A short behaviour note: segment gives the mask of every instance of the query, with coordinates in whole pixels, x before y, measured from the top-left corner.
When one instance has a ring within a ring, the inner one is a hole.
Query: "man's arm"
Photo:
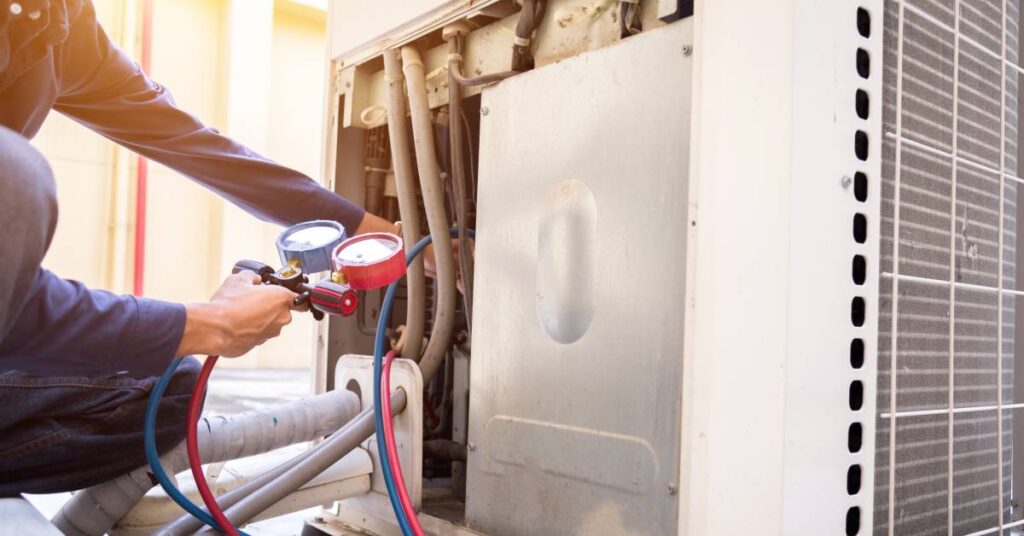
[[[73,24],[60,63],[62,87],[55,109],[125,147],[188,176],[262,219],[284,225],[315,219],[328,219],[341,222],[352,235],[387,223],[371,215],[364,223],[364,210],[338,195],[325,189],[307,176],[271,161],[203,124],[198,118],[178,108],[167,90],[149,79],[133,61],[113,44],[97,22],[91,3],[87,3]]]
[[[15,371],[40,376],[113,376],[120,371],[136,377],[158,376],[173,356],[194,353],[237,356],[277,334],[289,322],[294,294],[281,287],[258,284],[260,278],[249,271],[230,276],[208,303],[183,305],[89,289],[79,282],[62,279],[39,266],[53,238],[58,216],[55,183],[45,158],[20,135],[0,126],[0,227],[9,235],[0,241],[0,258],[4,263],[5,275],[0,281],[0,372]]]

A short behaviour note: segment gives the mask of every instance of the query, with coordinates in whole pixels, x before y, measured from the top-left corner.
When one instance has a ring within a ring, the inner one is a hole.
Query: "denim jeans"
[[[139,379],[117,375],[102,377],[41,377],[8,372],[0,375],[0,498],[21,493],[52,493],[85,488],[119,476],[146,464],[143,445],[143,419],[148,397],[158,378]],[[161,453],[173,448],[184,438],[187,405],[201,365],[195,358],[188,358],[182,362],[164,394],[157,421],[157,446]]]
[[[159,373],[160,363],[140,364],[129,371],[108,357],[116,351],[101,348],[96,359],[75,362],[61,352],[21,351],[19,365],[0,358],[0,498],[21,493],[51,493],[84,488],[118,476],[145,464],[142,427],[147,400]],[[51,242],[57,221],[56,187],[46,159],[19,135],[0,125],[0,233],[0,260],[6,273],[0,278],[0,342],[8,344],[11,326],[19,321],[36,322],[38,313],[24,307],[43,258]],[[157,440],[160,453],[171,449],[184,438],[188,399],[200,367],[194,358],[183,362],[165,393],[158,421]],[[109,343],[127,344],[115,335],[107,338]],[[56,335],[41,327],[42,338]]]

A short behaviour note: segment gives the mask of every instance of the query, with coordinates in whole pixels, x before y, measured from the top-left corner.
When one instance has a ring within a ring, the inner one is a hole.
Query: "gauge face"
[[[387,237],[374,237],[352,243],[343,249],[337,252],[336,259],[342,263],[352,265],[363,265],[372,264],[387,259],[393,255],[400,247],[399,243]]]
[[[376,232],[353,237],[340,244],[333,252],[333,261],[335,270],[342,275],[352,290],[363,291],[384,287],[400,279],[404,275],[406,266],[404,246],[401,238],[394,234]]]
[[[346,239],[346,233],[344,227],[338,222],[326,220],[315,220],[297,224],[283,231],[277,239],[276,244],[282,264],[292,265],[301,268],[303,272],[310,274],[332,269],[331,255],[335,247]]]
[[[330,244],[338,239],[341,235],[338,228],[329,226],[308,226],[297,230],[283,237],[283,243],[286,248],[296,250],[304,250],[322,247]]]

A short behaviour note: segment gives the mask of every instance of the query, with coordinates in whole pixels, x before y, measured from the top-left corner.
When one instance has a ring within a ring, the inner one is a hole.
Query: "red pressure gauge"
[[[377,289],[388,285],[398,280],[405,274],[406,266],[403,240],[399,237],[389,233],[369,233],[349,238],[337,246],[332,255],[335,271],[343,275],[347,283],[352,289],[362,291]]]

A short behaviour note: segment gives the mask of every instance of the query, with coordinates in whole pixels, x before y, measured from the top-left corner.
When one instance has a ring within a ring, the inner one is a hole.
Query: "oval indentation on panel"
[[[547,194],[538,229],[537,286],[536,304],[538,319],[547,334],[556,342],[566,344],[579,340],[587,331],[593,319],[597,234],[597,204],[591,191],[582,181],[566,180],[554,186]]]
[[[537,470],[591,484],[606,486],[631,493],[643,494],[654,488],[659,473],[656,455],[651,445],[643,438],[597,429],[498,415],[487,421],[484,450],[491,461],[518,469]]]

